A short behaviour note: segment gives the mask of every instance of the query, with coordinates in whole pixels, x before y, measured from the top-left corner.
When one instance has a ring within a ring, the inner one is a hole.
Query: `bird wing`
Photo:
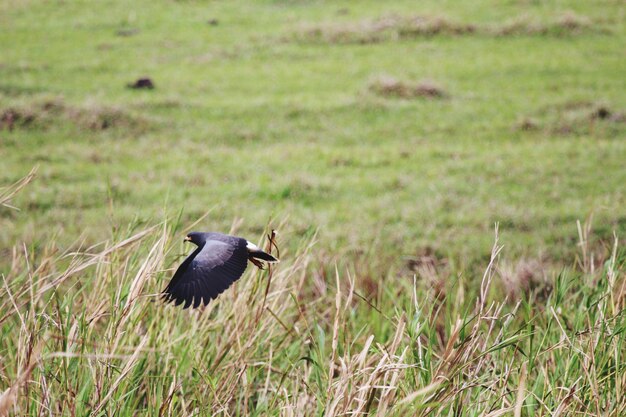
[[[164,299],[168,302],[173,301],[177,305],[184,303],[184,308],[188,307],[193,303],[194,308],[202,304],[207,305],[211,299],[215,299],[235,281],[239,279],[247,267],[248,255],[245,238],[230,243],[214,240],[208,240],[202,248],[198,248],[181,264],[163,293]]]

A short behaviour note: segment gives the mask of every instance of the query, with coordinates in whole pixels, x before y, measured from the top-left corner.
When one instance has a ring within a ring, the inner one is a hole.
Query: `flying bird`
[[[235,281],[241,277],[247,266],[248,260],[260,268],[264,267],[262,262],[273,263],[280,261],[273,256],[265,252],[255,245],[243,238],[212,232],[191,232],[184,238],[198,247],[184,260],[163,292],[162,296],[166,302],[173,302],[177,305],[183,304],[185,309],[192,305],[195,309],[202,304],[206,305],[229,287]]]

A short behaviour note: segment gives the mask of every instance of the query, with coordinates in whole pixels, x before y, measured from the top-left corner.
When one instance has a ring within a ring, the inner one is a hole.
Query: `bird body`
[[[166,302],[173,302],[177,305],[184,304],[183,309],[193,305],[194,309],[202,304],[207,305],[211,299],[215,298],[241,277],[247,266],[248,259],[258,267],[262,267],[261,261],[271,263],[279,261],[274,257],[263,251],[255,245],[243,238],[212,232],[193,232],[188,234],[185,240],[194,243],[197,247],[182,263],[163,292],[163,297]]]

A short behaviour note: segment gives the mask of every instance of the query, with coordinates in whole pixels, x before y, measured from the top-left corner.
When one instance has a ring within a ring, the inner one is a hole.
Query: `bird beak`
[[[187,235],[184,239],[185,242],[190,241],[191,241],[191,238],[188,236]]]

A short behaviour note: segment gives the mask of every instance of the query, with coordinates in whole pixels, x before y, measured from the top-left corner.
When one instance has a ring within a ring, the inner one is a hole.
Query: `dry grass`
[[[91,104],[86,104],[82,106],[75,106],[67,104],[60,98],[52,99],[36,100],[20,105],[13,105],[0,110],[0,130],[35,129],[50,129],[67,123],[78,129],[84,129],[92,131],[102,131],[112,129],[126,129],[132,132],[140,132],[146,130],[149,123],[143,118],[136,116],[121,108]]]
[[[4,130],[5,129],[11,131],[16,128],[23,127],[27,127],[34,122],[35,118],[35,114],[31,111],[25,109],[7,108],[0,111],[0,129]]]
[[[337,23],[305,24],[293,34],[292,39],[301,42],[308,42],[334,44],[367,44],[391,41],[437,36],[462,36],[471,35],[494,36],[570,36],[592,31],[603,31],[589,18],[569,11],[557,16],[551,21],[540,21],[528,15],[517,17],[502,24],[478,24],[458,22],[444,16],[416,16],[408,17],[393,15],[350,23]]]
[[[624,123],[626,119],[623,112],[613,110],[609,107],[603,104],[582,102],[569,105],[567,104],[553,110],[552,115],[552,121],[547,129],[552,133],[562,135],[575,135],[588,134],[596,130],[600,129],[609,131],[614,130],[619,132],[619,128],[618,124]]]
[[[11,200],[23,189],[30,183],[35,179],[37,168],[33,168],[27,175],[9,186],[0,188],[0,207],[5,207],[13,209],[19,209],[10,204]]]
[[[591,19],[585,16],[581,16],[569,11],[562,14],[552,21],[548,22],[542,22],[527,15],[520,16],[508,21],[501,25],[494,25],[490,30],[494,35],[503,36],[548,35],[577,35],[594,30],[594,25]]]
[[[358,43],[365,44],[427,36],[443,35],[454,36],[474,33],[476,29],[475,25],[457,23],[440,16],[424,16],[404,17],[392,15],[371,20],[367,20],[355,23],[341,24],[325,24],[305,25],[294,34],[295,40],[305,42],[340,43]]]
[[[516,131],[517,130],[528,131],[533,131],[539,129],[539,125],[537,121],[535,119],[528,117],[524,117],[519,119],[515,126]]]
[[[584,101],[569,102],[543,109],[534,116],[526,116],[520,119],[513,128],[522,131],[540,131],[546,134],[563,136],[574,135],[599,135],[609,137],[621,137],[622,124],[626,122],[626,113],[601,102]]]
[[[551,291],[550,284],[550,280],[547,274],[548,268],[540,259],[522,259],[514,265],[503,264],[499,269],[499,274],[502,280],[507,298],[513,302],[517,302],[521,299],[527,298],[533,292],[544,295]]]
[[[585,265],[585,282],[594,282],[594,286],[573,285],[560,276],[539,307],[524,304],[523,289],[536,279],[549,280],[548,273],[530,261],[519,263],[514,272],[515,291],[520,301],[511,306],[499,297],[493,283],[499,272],[498,260],[502,247],[495,241],[490,262],[476,290],[447,282],[443,298],[420,285],[382,279],[373,305],[360,296],[359,277],[336,270],[332,276],[321,275],[324,292],[310,292],[314,241],[305,239],[297,253],[281,253],[282,261],[277,270],[249,272],[232,288],[201,311],[185,311],[156,302],[155,296],[172,273],[179,247],[171,242],[181,234],[173,224],[166,223],[89,248],[62,252],[51,241],[35,253],[26,245],[16,245],[11,252],[11,267],[3,274],[0,289],[1,364],[0,369],[0,415],[129,415],[179,416],[204,415],[304,415],[443,416],[462,409],[468,415],[621,415],[626,409],[621,388],[626,382],[623,361],[626,345],[623,331],[626,283],[616,245],[602,271]],[[429,251],[416,262],[419,269],[441,276],[445,268]],[[580,300],[594,300],[594,307],[585,307]]]
[[[447,94],[444,89],[432,80],[424,80],[417,82],[402,81],[390,76],[383,75],[376,78],[369,82],[368,89],[375,94],[384,97],[409,99],[416,98],[426,98],[430,99],[439,98],[445,98]]]

